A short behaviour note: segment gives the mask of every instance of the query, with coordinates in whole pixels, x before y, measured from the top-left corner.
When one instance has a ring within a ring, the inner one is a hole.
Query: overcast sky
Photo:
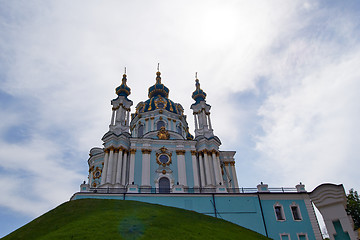
[[[360,190],[359,172],[360,134],[360,1],[204,1],[58,1],[0,0],[0,182],[1,186],[0,205],[0,238],[38,216],[66,201],[79,189],[79,184],[87,178],[88,169],[87,162],[89,150],[94,146],[102,147],[102,135],[108,130],[111,114],[110,100],[115,98],[115,88],[120,85],[124,67],[127,67],[128,84],[132,92],[129,98],[136,104],[147,99],[148,88],[155,83],[157,63],[159,62],[163,82],[170,90],[170,99],[183,105],[193,134],[194,126],[190,105],[194,102],[190,97],[195,88],[195,72],[197,72],[201,87],[207,94],[207,103],[212,106],[211,116],[214,133],[222,140],[221,150],[236,150],[236,168],[240,187],[254,187],[262,181],[273,187],[293,187],[301,181],[309,192],[325,181],[344,185],[345,189]]]

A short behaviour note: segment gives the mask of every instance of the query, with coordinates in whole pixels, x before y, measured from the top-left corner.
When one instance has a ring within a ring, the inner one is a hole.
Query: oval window
[[[164,164],[168,163],[169,159],[169,156],[165,154],[163,154],[159,156],[159,161],[163,164]]]

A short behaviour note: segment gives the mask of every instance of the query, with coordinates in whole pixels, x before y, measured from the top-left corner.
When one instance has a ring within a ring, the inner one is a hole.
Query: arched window
[[[159,193],[170,193],[170,182],[168,178],[164,177],[163,177],[159,179]]]
[[[302,219],[302,218],[299,206],[295,203],[293,203],[290,205],[291,213],[292,211],[293,220],[297,221],[301,221]]]
[[[165,122],[161,120],[157,122],[157,130],[161,130],[159,129],[164,126],[165,128]]]
[[[182,134],[182,129],[181,125],[177,125],[177,134],[178,132],[181,136]]]
[[[284,221],[286,220],[285,217],[284,211],[282,205],[278,203],[277,202],[274,206],[275,215],[278,222],[279,221]]]
[[[139,138],[143,136],[144,132],[144,125],[141,124],[138,128],[138,136]]]

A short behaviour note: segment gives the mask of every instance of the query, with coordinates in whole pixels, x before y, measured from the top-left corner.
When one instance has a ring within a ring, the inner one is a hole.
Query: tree
[[[350,214],[354,222],[354,226],[355,230],[360,228],[360,201],[358,193],[352,189],[351,190],[350,188],[349,193],[347,196],[347,208],[346,210],[348,214]]]

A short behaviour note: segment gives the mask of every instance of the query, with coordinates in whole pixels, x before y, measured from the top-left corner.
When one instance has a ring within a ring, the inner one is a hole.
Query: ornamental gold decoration
[[[93,174],[93,178],[96,179],[101,177],[102,173],[102,169],[101,169],[98,167],[96,167],[95,171],[91,174]]]
[[[185,150],[176,150],[176,154],[179,155],[185,155]]]
[[[167,107],[167,103],[161,96],[153,103],[155,103],[156,109],[165,109]]]
[[[163,153],[156,153],[156,161],[158,164],[163,166],[164,167],[170,165],[172,163],[171,154]],[[167,158],[167,162],[162,162],[160,159],[161,156],[165,156],[163,157]]]
[[[150,100],[149,104],[148,111],[152,110],[151,105],[153,100],[153,96]]]
[[[143,154],[150,154],[152,150],[150,149],[143,149],[141,150]]]
[[[168,140],[170,138],[170,134],[169,133],[165,128],[163,125],[158,132],[157,135],[159,139],[164,140]]]

